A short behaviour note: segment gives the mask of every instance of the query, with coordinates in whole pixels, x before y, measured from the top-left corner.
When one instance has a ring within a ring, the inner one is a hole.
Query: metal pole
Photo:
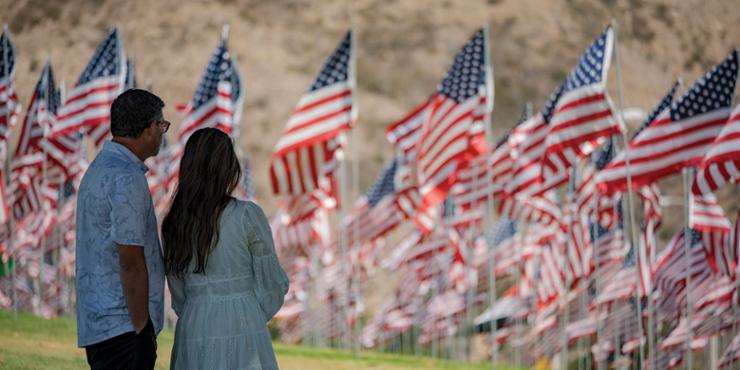
[[[350,86],[352,90],[352,95],[351,122],[357,125],[359,108],[357,92],[356,71],[357,32],[354,15],[350,10],[351,36],[351,47],[349,75]],[[361,268],[358,259],[357,273],[352,275],[353,289],[355,301],[354,342],[354,349],[355,357],[359,357],[360,349],[360,333],[359,312],[357,312],[360,296],[360,286]],[[356,197],[359,197],[360,192],[359,185],[359,154],[357,150],[357,135],[354,131],[351,133],[353,152],[352,172],[353,182]],[[359,257],[359,249],[361,246],[358,239],[360,225],[356,221],[354,226],[355,238],[355,246]]]
[[[486,87],[486,122],[484,127],[488,145],[493,146],[492,123],[492,118],[495,95],[494,72],[493,66],[490,57],[490,26],[487,22],[484,27],[484,52]],[[489,251],[488,266],[489,274],[489,305],[491,310],[496,302],[496,281],[494,259],[494,250],[488,245]],[[496,322],[492,315],[490,324],[492,346],[491,351],[491,369],[496,370],[498,359],[498,344],[496,341]],[[495,222],[495,216],[493,195],[489,193],[487,203],[487,213],[490,213],[490,220],[492,226]]]
[[[9,206],[9,218],[7,240],[8,247],[10,255],[9,261],[12,260],[13,264],[11,272],[12,299],[13,301],[13,319],[17,320],[18,306],[17,295],[16,278],[17,262],[15,259],[15,249],[13,236],[14,232],[14,215],[12,203]],[[11,152],[9,142],[6,142],[5,172],[7,177],[5,191],[9,192],[11,185]],[[8,38],[7,44],[2,45],[4,74],[10,83],[8,56],[10,45]],[[6,103],[7,105],[5,115],[6,125],[10,128],[10,117],[9,94],[6,90]],[[5,24],[2,31],[9,37],[8,28]],[[5,199],[12,199],[8,195]]]
[[[598,276],[601,261],[600,260],[599,251],[595,248],[598,238],[597,234],[599,218],[598,208],[599,200],[599,192],[595,190],[592,203],[594,215],[594,221],[592,225],[592,232],[594,236],[593,240],[594,246],[595,260],[594,267],[595,265],[594,276]],[[599,339],[602,334],[602,323],[599,319],[599,307],[597,304],[596,309],[596,321],[597,329],[595,342],[598,347],[599,345]],[[593,281],[594,289],[594,296],[598,297],[600,285],[598,280],[594,279]],[[598,367],[600,370],[606,368],[606,361],[598,361]]]
[[[651,369],[655,369],[656,361],[655,351],[656,347],[655,342],[655,313],[652,304],[651,291],[648,290],[646,293],[648,316],[648,343],[649,363]],[[651,242],[654,243],[651,245],[657,246],[657,237],[653,234],[649,235],[648,236],[646,232],[646,238],[648,237],[652,238]],[[652,250],[648,258],[651,258],[651,261],[654,261],[654,256],[655,250]],[[650,227],[652,228],[652,224]]]
[[[691,323],[693,319],[693,307],[691,295],[691,277],[689,272],[690,266],[690,257],[691,243],[692,239],[689,224],[690,200],[690,182],[693,177],[693,168],[684,168],[682,172],[683,176],[684,204],[684,240],[685,262],[686,295],[687,309],[684,319],[688,320],[686,347],[686,365],[688,369],[693,369],[693,356],[691,348],[691,342],[693,339],[693,331],[691,327]]]
[[[569,352],[568,339],[566,334],[566,330],[569,322],[569,312],[568,291],[570,290],[571,280],[571,276],[567,273],[568,269],[569,255],[571,249],[575,247],[572,243],[572,239],[568,236],[566,239],[566,252],[562,261],[561,271],[566,271],[566,276],[564,290],[561,297],[562,321],[560,321],[561,327],[561,345],[562,369],[567,369]],[[577,174],[577,169],[574,165],[571,170],[571,180],[568,186],[568,198],[572,197],[575,191],[575,187],[572,180],[576,178]],[[571,213],[570,219],[568,221],[567,229],[569,234],[574,226],[575,215]]]
[[[637,246],[636,227],[634,211],[634,204],[630,166],[629,143],[626,132],[622,131],[622,137],[624,146],[625,158],[625,166],[627,178],[627,189],[629,210],[630,226],[630,239],[633,246]],[[614,31],[614,45],[618,98],[619,104],[617,117],[623,128],[624,124],[623,112],[624,106],[621,69],[620,52],[618,37],[618,27],[616,21],[612,20],[611,24]],[[643,336],[642,319],[642,311],[639,296],[639,289],[637,289],[640,285],[639,274],[635,274],[636,285],[637,320],[639,336]],[[640,364],[644,364],[644,346],[640,339],[639,346],[639,356]],[[640,266],[640,256],[637,252],[637,265]]]

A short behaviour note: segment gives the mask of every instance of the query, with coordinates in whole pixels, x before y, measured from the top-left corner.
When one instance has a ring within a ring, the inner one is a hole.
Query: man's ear
[[[144,134],[146,134],[148,138],[149,137],[155,136],[156,132],[154,131],[159,129],[158,128],[156,124],[152,123],[150,123],[150,125],[144,130]]]

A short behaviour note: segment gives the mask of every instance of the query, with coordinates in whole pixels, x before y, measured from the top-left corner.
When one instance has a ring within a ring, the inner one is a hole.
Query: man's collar
[[[148,172],[148,167],[129,149],[125,145],[109,140],[104,142],[103,146],[102,151],[111,153],[116,154],[123,157],[128,161],[137,165],[144,172]]]

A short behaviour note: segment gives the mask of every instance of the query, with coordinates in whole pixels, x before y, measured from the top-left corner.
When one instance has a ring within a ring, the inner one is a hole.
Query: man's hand
[[[149,321],[148,302],[148,273],[144,253],[144,248],[140,246],[124,245],[119,245],[120,278],[123,292],[134,329],[138,335],[144,328]]]

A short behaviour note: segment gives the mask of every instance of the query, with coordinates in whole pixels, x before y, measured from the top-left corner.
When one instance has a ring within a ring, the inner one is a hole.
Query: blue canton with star
[[[12,74],[15,63],[15,50],[7,32],[4,31],[0,37],[0,79],[7,77],[5,74],[6,70],[9,74]],[[7,65],[6,67],[5,61],[7,61]]]
[[[239,85],[233,85],[234,69],[226,44],[226,40],[221,40],[219,45],[210,58],[203,75],[197,87],[191,103],[191,109],[196,110],[217,96],[217,86],[220,81],[228,81],[232,82],[232,99],[237,96]]]
[[[678,80],[660,102],[660,103],[651,113],[643,123],[636,131],[633,135],[632,139],[636,138],[641,132],[651,124],[658,115],[671,105],[675,94],[679,85]]]
[[[564,92],[567,81],[561,84],[557,89],[552,92],[542,111],[543,118],[545,122],[549,122],[554,112],[555,107],[558,101]]]
[[[481,85],[485,84],[485,58],[484,35],[483,30],[478,30],[470,40],[456,56],[452,65],[438,87],[439,93],[459,103],[477,95]]]
[[[53,71],[51,65],[47,62],[42,73],[42,78],[37,85],[36,92],[38,99],[46,100],[47,104],[47,110],[55,114],[60,104],[60,92],[55,85]]]
[[[339,82],[347,81],[348,77],[348,68],[351,50],[351,31],[348,31],[344,36],[339,44],[332,54],[325,63],[323,67],[308,91],[314,91]]]
[[[696,82],[688,92],[675,104],[671,108],[670,116],[673,122],[722,108],[730,107],[731,106],[738,74],[738,50],[733,50],[727,58],[721,63],[715,66],[704,76]]]
[[[511,238],[516,234],[517,230],[516,222],[514,220],[506,218],[501,218],[499,222],[494,225],[485,236],[486,241],[489,248],[494,248],[496,247],[505,241]]]
[[[566,80],[565,92],[574,90],[583,86],[599,83],[605,78],[604,73],[605,58],[607,57],[608,37],[610,33],[610,28],[607,28],[584,53],[581,57],[578,64],[570,73]]]
[[[122,45],[120,45],[120,39],[117,28],[114,28],[99,46],[77,82],[77,86],[79,86],[101,77],[105,77],[120,74],[122,66],[121,59]]]
[[[373,185],[371,185],[367,192],[366,197],[368,204],[371,208],[378,204],[386,196],[394,194],[395,191],[394,186],[394,179],[397,167],[397,161],[393,158],[384,168]]]

